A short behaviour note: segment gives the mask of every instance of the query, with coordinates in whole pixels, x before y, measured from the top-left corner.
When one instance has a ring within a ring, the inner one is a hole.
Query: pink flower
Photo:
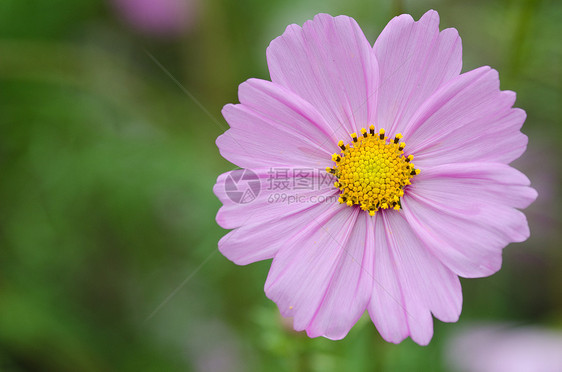
[[[525,208],[537,197],[527,177],[507,164],[523,154],[528,139],[520,131],[526,112],[512,107],[516,98],[513,92],[499,90],[498,72],[486,66],[461,74],[461,42],[456,29],[438,30],[438,13],[429,10],[417,23],[407,14],[392,19],[372,47],[353,18],[320,14],[300,27],[292,24],[268,46],[267,59],[272,82],[252,78],[239,86],[240,104],[225,106],[222,112],[231,128],[216,140],[222,155],[237,166],[252,170],[222,174],[213,190],[223,204],[216,218],[219,225],[232,231],[219,241],[219,250],[231,261],[243,265],[256,261],[274,258],[265,286],[265,294],[277,304],[283,317],[292,317],[295,330],[305,330],[310,337],[343,338],[366,309],[383,338],[396,344],[409,336],[417,343],[427,345],[433,334],[433,316],[445,322],[456,322],[462,309],[462,294],[458,276],[474,278],[491,275],[501,268],[502,249],[511,242],[522,242],[530,236],[526,218],[517,208]],[[250,185],[243,199],[231,192],[242,185]],[[257,194],[256,181],[262,186]]]
[[[195,0],[112,0],[116,9],[129,24],[141,32],[156,36],[173,36],[179,34],[192,24],[196,5]]]
[[[452,339],[448,340],[446,353],[447,361],[453,371],[466,372],[556,372],[562,371],[562,332],[536,327],[513,327],[512,325],[499,323],[476,325],[456,333]]]

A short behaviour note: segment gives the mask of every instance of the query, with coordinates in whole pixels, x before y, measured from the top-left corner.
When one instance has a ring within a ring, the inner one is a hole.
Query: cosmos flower
[[[446,344],[445,357],[451,371],[468,372],[551,372],[562,371],[562,333],[556,330],[552,330],[535,326],[528,326],[518,327],[508,324],[496,323],[484,324],[461,328]]]
[[[277,304],[282,315],[293,318],[293,326],[312,337],[343,338],[366,310],[383,338],[396,344],[409,336],[419,344],[428,344],[433,334],[433,316],[445,322],[456,322],[461,311],[462,297],[459,276],[471,278],[488,276],[501,269],[502,249],[511,242],[522,242],[530,236],[527,221],[520,209],[528,206],[537,196],[527,177],[507,164],[523,154],[528,139],[519,131],[526,117],[522,109],[512,108],[516,93],[499,90],[498,72],[486,66],[461,74],[461,41],[455,28],[439,31],[439,16],[430,10],[417,23],[407,14],[392,19],[372,47],[355,21],[350,17],[319,14],[302,26],[292,25],[266,49],[271,81],[250,79],[239,86],[239,104],[227,104],[222,112],[231,128],[216,140],[222,156],[244,170],[220,175],[213,190],[223,204],[217,215],[218,225],[233,230],[220,240],[219,249],[226,257],[239,265],[274,258],[265,285],[265,294]],[[233,197],[233,187],[257,182],[262,187],[249,198]]]
[[[197,0],[112,0],[112,4],[120,15],[130,26],[143,33],[154,36],[169,37],[180,34],[191,26],[194,21],[197,5]]]

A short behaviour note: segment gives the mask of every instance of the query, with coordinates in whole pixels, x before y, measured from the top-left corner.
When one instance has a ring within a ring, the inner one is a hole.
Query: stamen
[[[339,203],[349,206],[357,206],[372,216],[381,209],[388,209],[401,210],[400,198],[404,196],[404,187],[411,184],[411,178],[421,172],[412,163],[413,155],[405,156],[403,152],[405,146],[405,142],[399,142],[403,136],[399,133],[395,135],[392,141],[386,141],[385,130],[381,128],[376,136],[374,125],[370,125],[368,131],[363,127],[359,132],[363,135],[358,138],[357,133],[351,133],[352,142],[346,146],[343,141],[339,141],[338,146],[342,149],[341,154],[332,154],[332,160],[337,164],[332,168],[327,166],[326,171],[338,178],[333,187],[340,189],[341,193],[338,199]]]

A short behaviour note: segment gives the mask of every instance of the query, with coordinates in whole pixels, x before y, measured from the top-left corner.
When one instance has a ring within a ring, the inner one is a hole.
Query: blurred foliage
[[[317,13],[346,14],[357,19],[371,43],[394,14],[405,11],[418,18],[430,7],[440,11],[441,27],[457,27],[463,40],[465,71],[486,64],[499,70],[503,88],[518,91],[517,105],[529,114],[523,131],[530,136],[530,150],[516,165],[528,174],[541,195],[527,213],[533,234],[529,241],[506,248],[504,268],[491,278],[463,281],[465,302],[460,323],[478,319],[497,319],[562,327],[560,227],[560,151],[562,107],[562,3],[553,0],[447,1],[303,1],[216,0],[194,3],[192,25],[173,38],[142,34],[120,17],[112,3],[99,0],[2,0],[0,10],[0,370],[112,371],[145,370],[241,371],[254,370],[295,371],[382,371],[443,370],[443,345],[456,326],[435,322],[435,337],[429,346],[421,347],[408,340],[399,345],[385,343],[365,316],[342,342],[309,338],[293,331],[262,292],[269,261],[241,268],[231,263],[217,252],[217,241],[224,233],[213,220],[220,204],[211,191],[217,175],[233,167],[219,156],[214,141],[227,127],[219,112],[224,103],[237,101],[237,85],[249,77],[269,78],[264,54],[268,43],[291,23],[302,23]]]

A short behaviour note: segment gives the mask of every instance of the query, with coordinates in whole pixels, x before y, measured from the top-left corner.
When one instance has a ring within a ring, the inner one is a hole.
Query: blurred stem
[[[540,6],[541,0],[524,0],[520,3],[511,41],[508,56],[508,60],[506,63],[509,76],[514,77],[520,74],[522,65],[525,58],[524,48],[525,48],[528,35],[531,35],[530,30],[534,21],[535,16]]]
[[[297,368],[296,372],[306,372],[310,371],[309,360],[309,351],[308,353],[306,349],[304,352],[300,352],[298,358],[297,364]]]
[[[397,16],[405,13],[404,9],[403,2],[402,0],[393,0],[392,3],[391,11],[393,16]]]
[[[372,338],[371,336],[372,344],[372,348],[373,352],[378,357],[374,358],[375,363],[372,370],[375,371],[385,371],[385,367],[386,363],[385,357],[387,354],[388,346],[382,338],[378,332],[372,332]]]
[[[235,60],[227,28],[227,15],[221,5],[215,1],[200,2],[199,17],[198,21],[201,26],[197,28],[196,33],[183,41],[182,50],[184,61],[183,65],[187,67],[184,75],[188,78],[188,85],[192,85],[202,97],[204,101],[218,103],[221,107],[223,102],[227,102],[232,95],[232,84],[236,83],[234,75],[234,66]]]

